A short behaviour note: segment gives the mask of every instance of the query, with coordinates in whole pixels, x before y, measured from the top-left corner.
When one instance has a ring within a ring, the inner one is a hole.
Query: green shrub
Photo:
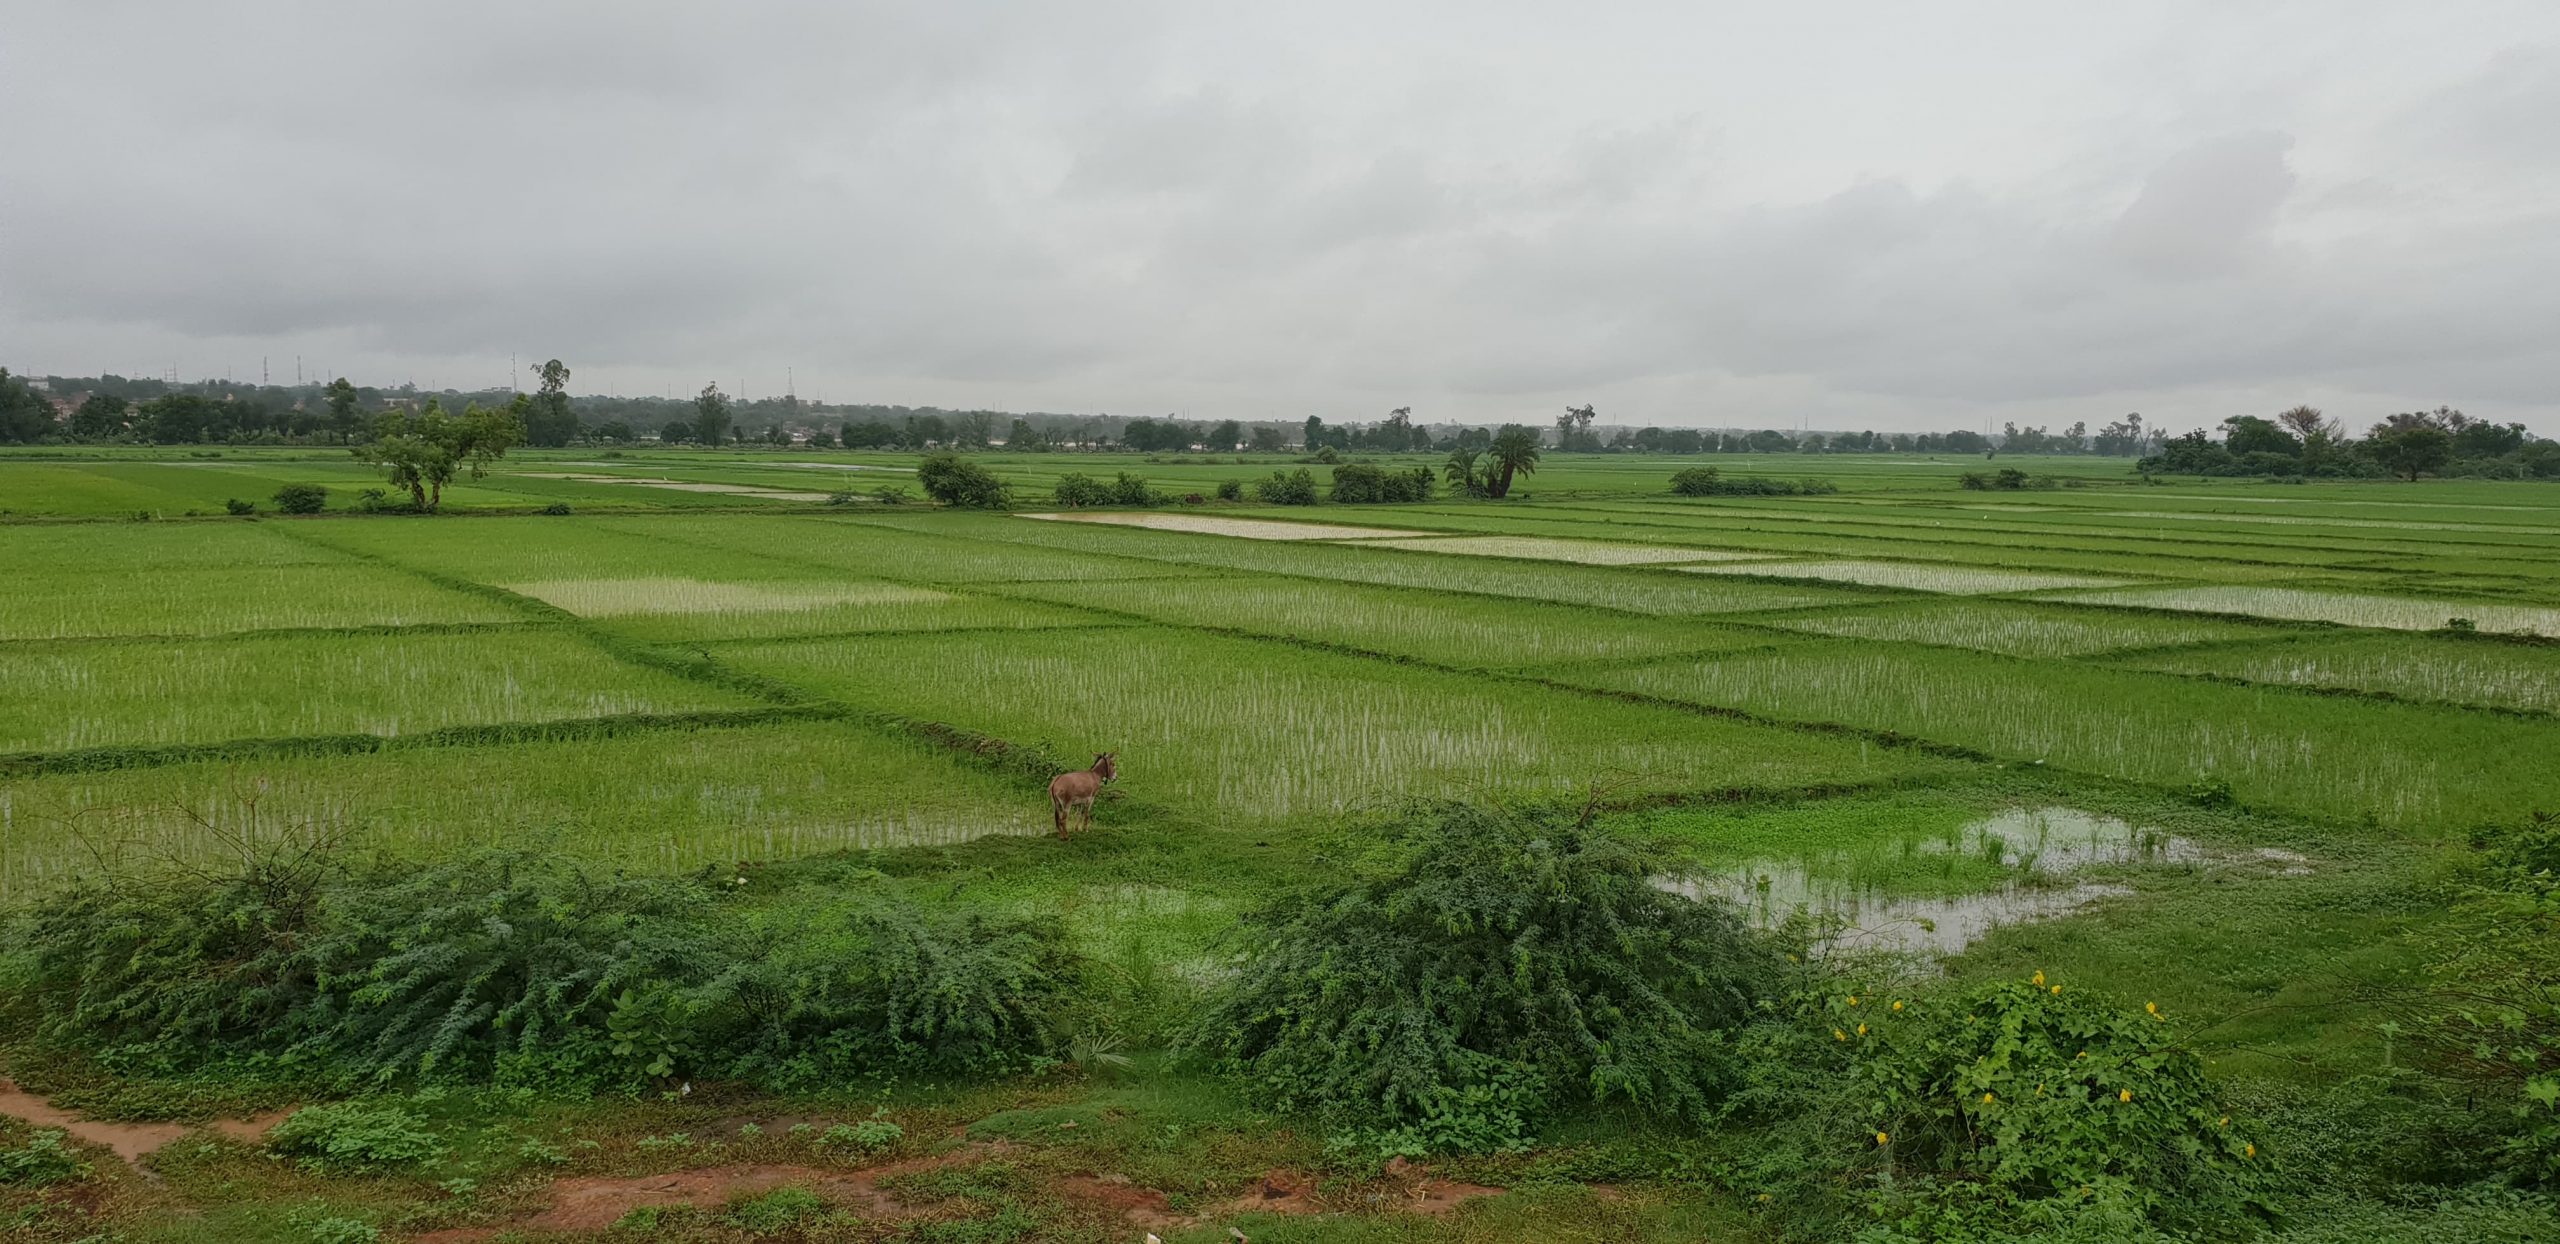
[[[779,1234],[824,1211],[826,1203],[808,1188],[786,1186],[773,1189],[760,1195],[739,1198],[730,1203],[725,1219],[727,1224],[756,1235]]]
[[[2040,972],[2032,982],[2001,982],[1951,993],[1901,998],[1843,992],[1809,1000],[1802,1011],[1809,1023],[1794,1060],[1827,1062],[1841,1071],[1830,1100],[1814,1106],[1839,1166],[1865,1173],[1868,1211],[1893,1227],[1884,1238],[1932,1240],[2031,1236],[2072,1228],[2102,1239],[2234,1225],[2263,1209],[2268,1160],[2251,1138],[2254,1130],[2219,1103],[2196,1056],[2180,1044],[2156,1009],[2128,1010],[2046,981]]]
[[[234,516],[246,516],[254,514],[256,508],[253,502],[238,498],[229,498],[224,502],[227,513]]]
[[[2487,1086],[2512,1117],[2513,1131],[2497,1145],[2502,1168],[2520,1184],[2560,1190],[2560,961],[2549,950],[2560,943],[2560,816],[2536,813],[2528,823],[2496,837],[2457,888],[2445,920],[2430,925],[2421,936],[2433,984],[2411,1027],[2445,1064],[2470,1081]]]
[[[1388,471],[1372,464],[1356,463],[1338,466],[1334,469],[1331,499],[1337,503],[1359,504],[1416,502],[1429,500],[1434,486],[1433,472],[1426,467],[1402,471]]]
[[[1065,508],[1083,508],[1109,504],[1110,489],[1091,477],[1077,472],[1070,472],[1061,476],[1053,492],[1053,504]]]
[[[1684,496],[1774,496],[1827,495],[1838,492],[1837,486],[1828,480],[1812,478],[1793,481],[1762,477],[1723,477],[1715,466],[1683,469],[1672,477],[1672,493]]]
[[[90,1166],[64,1144],[65,1133],[59,1130],[36,1131],[23,1145],[0,1145],[0,1186],[43,1187],[84,1177]]]
[[[543,507],[538,513],[548,516],[567,516],[573,513],[572,507],[567,502],[553,502]]]
[[[265,1140],[269,1150],[298,1158],[308,1167],[333,1171],[364,1171],[412,1165],[436,1156],[442,1148],[421,1117],[397,1104],[354,1101],[299,1109],[269,1132]]]
[[[1520,1145],[1539,1116],[1566,1100],[1622,1101],[1653,1116],[1699,1120],[1711,1114],[1727,1073],[1724,1032],[1744,1020],[1783,966],[1725,904],[1674,896],[1651,883],[1664,864],[1616,837],[1553,817],[1446,804],[1422,809],[1382,831],[1384,844],[1339,879],[1288,896],[1248,919],[1237,935],[1234,978],[1197,1025],[1190,1043],[1276,1107],[1313,1112],[1350,1130],[1361,1145],[1391,1152],[1506,1149]]]
[[[867,1154],[885,1150],[904,1138],[903,1128],[891,1121],[875,1118],[848,1125],[836,1125],[829,1128],[813,1143],[819,1148],[844,1148]]]
[[[354,876],[310,853],[246,861],[236,873],[151,884],[88,882],[19,917],[0,940],[14,949],[8,1017],[49,1044],[89,1051],[117,1070],[171,1072],[231,1062],[290,1072],[339,1089],[434,1079],[479,1079],[572,1092],[689,1074],[807,1087],[890,1073],[972,1074],[1017,1068],[1065,1048],[1079,972],[1056,929],[1038,922],[923,910],[904,900],[861,895],[768,924],[729,909],[704,879],[604,878],[544,851],[486,851],[420,868],[394,863]]]
[[[330,1216],[297,1218],[297,1225],[301,1227],[304,1244],[374,1244],[382,1237],[378,1227],[358,1219]]]
[[[1215,494],[1218,499],[1226,501],[1240,500],[1243,495],[1243,485],[1241,481],[1226,478],[1217,484]]]
[[[1267,504],[1292,505],[1313,505],[1317,503],[1316,485],[1312,473],[1303,468],[1287,473],[1274,471],[1271,476],[1255,485],[1255,498]]]
[[[997,476],[980,464],[951,453],[938,453],[925,456],[917,467],[918,484],[935,501],[957,508],[1006,509],[1010,503],[1008,488]]]
[[[328,490],[324,486],[307,483],[293,483],[282,486],[272,498],[280,511],[291,514],[309,514],[321,512],[325,507]]]
[[[905,505],[913,499],[909,489],[899,485],[882,485],[875,489],[873,495],[881,505]]]

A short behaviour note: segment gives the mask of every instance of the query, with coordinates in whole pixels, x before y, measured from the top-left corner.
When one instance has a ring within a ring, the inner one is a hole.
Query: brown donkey
[[[1096,754],[1093,765],[1088,769],[1065,773],[1053,778],[1048,787],[1056,830],[1062,840],[1068,836],[1067,820],[1070,808],[1081,812],[1080,828],[1090,828],[1094,802],[1103,784],[1117,777],[1116,751]]]

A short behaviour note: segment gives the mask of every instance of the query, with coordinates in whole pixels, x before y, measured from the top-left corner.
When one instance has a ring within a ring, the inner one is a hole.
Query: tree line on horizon
[[[539,366],[532,396],[500,388],[467,393],[353,385],[346,378],[284,386],[211,381],[180,385],[149,377],[44,378],[45,393],[0,369],[0,443],[363,444],[380,439],[383,415],[413,417],[430,404],[467,411],[511,406],[524,398],[522,443],[535,447],[641,443],[889,450],[1128,451],[1143,453],[1450,452],[1488,447],[1502,428],[1417,422],[1408,406],[1374,421],[1201,420],[805,402],[793,395],[742,402],[712,383],[690,398],[579,396],[566,392],[571,370],[555,358]],[[1962,430],[1918,433],[1838,432],[1601,426],[1594,406],[1584,403],[1534,431],[1543,446],[1559,452],[1687,455],[1792,453],[2086,455],[2132,458],[2144,473],[2356,478],[2445,474],[2511,478],[2560,478],[2560,442],[2534,436],[2520,424],[2474,419],[2450,407],[2386,415],[2359,438],[2315,407],[2300,406],[2269,418],[2241,415],[2173,437],[2135,413],[2093,428],[2084,420],[2059,430],[2009,423],[1997,434]]]

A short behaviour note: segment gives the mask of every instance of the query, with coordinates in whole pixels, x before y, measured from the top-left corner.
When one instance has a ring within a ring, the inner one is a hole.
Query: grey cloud
[[[1748,28],[1686,5],[1627,11],[1602,26],[1477,8],[986,3],[771,6],[29,6],[0,55],[0,363],[68,373],[165,358],[210,372],[259,354],[324,353],[347,372],[483,378],[511,352],[563,355],[589,376],[651,391],[747,374],[844,399],[1351,418],[1414,402],[1432,417],[1516,418],[1591,399],[1614,419],[1912,427],[2147,412],[2199,424],[2297,392],[2367,413],[2442,400],[2558,432],[2560,209],[2551,196],[2560,10],[2499,1],[2497,20],[2419,30],[2394,6],[2316,5],[2335,39],[2312,49],[2211,5],[2111,17],[2138,57],[2016,5],[1961,40],[1901,5],[1863,7],[1857,41],[1828,41],[1823,19],[1767,16]],[[2406,74],[2373,83],[2357,50],[2408,53]],[[1899,48],[1962,46],[1979,64],[1921,64]]]

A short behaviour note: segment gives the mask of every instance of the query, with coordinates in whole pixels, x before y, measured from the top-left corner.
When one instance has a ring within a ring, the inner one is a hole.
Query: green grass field
[[[1960,490],[1966,458],[1551,456],[1512,501],[1311,508],[1178,500],[1299,465],[1283,456],[984,455],[1015,488],[1017,514],[950,513],[914,498],[913,455],[763,451],[519,451],[427,518],[352,511],[373,476],[338,450],[111,450],[0,456],[0,908],[26,914],[101,878],[220,868],[242,845],[332,838],[349,857],[413,867],[504,846],[638,876],[713,875],[759,936],[791,943],[824,904],[876,891],[949,912],[1048,920],[1131,1015],[1173,1014],[1230,973],[1222,938],[1275,895],[1375,866],[1372,818],[1420,797],[1563,809],[1672,860],[1660,882],[1733,899],[1770,924],[1809,919],[1905,948],[1914,991],[2050,975],[2112,999],[2167,1006],[2218,1088],[2265,1120],[2294,1199],[2265,1239],[2556,1239],[2544,1198],[2439,1185],[2414,1153],[2477,1084],[2415,1053],[2394,1009],[2420,986],[2473,847],[2560,805],[2560,494],[2534,484],[2139,482],[2120,459],[2029,462],[2066,486],[2012,494]],[[1433,1176],[1510,1189],[1441,1214],[1395,1208],[1432,1192],[1173,1057],[1168,1023],[1114,1018],[1117,1043],[984,1083],[865,1080],[792,1096],[706,1080],[660,1098],[455,1087],[414,1099],[448,1152],[413,1172],[310,1171],[204,1130],[131,1165],[95,1149],[77,1235],[62,1203],[0,1189],[30,1239],[312,1241],[317,1220],[345,1217],[394,1239],[451,1227],[539,1241],[556,1176],[608,1182],[692,1170],[850,1171],[789,1125],[897,1118],[916,1216],[754,1231],[723,1190],[613,1232],[637,1240],[1125,1241],[1446,1242],[1798,1238],[1744,1174],[1751,1140],[1662,1131],[1609,1111],[1555,1121],[1526,1152],[1433,1159]],[[132,1061],[72,1059],[10,1038],[0,1072],[94,1114],[185,1119],[303,1100],[291,1076],[218,1084]],[[1129,471],[1177,500],[1147,515],[1035,522],[1059,476]],[[1111,749],[1123,765],[1086,833],[1053,838],[1045,780]],[[1832,479],[1829,496],[1674,498],[1669,474],[1699,463],[1736,475]],[[266,499],[285,482],[326,484],[326,514],[279,517]],[[1314,1214],[1259,1188],[1304,1177]],[[0,1120],[0,1156],[29,1132]]]

